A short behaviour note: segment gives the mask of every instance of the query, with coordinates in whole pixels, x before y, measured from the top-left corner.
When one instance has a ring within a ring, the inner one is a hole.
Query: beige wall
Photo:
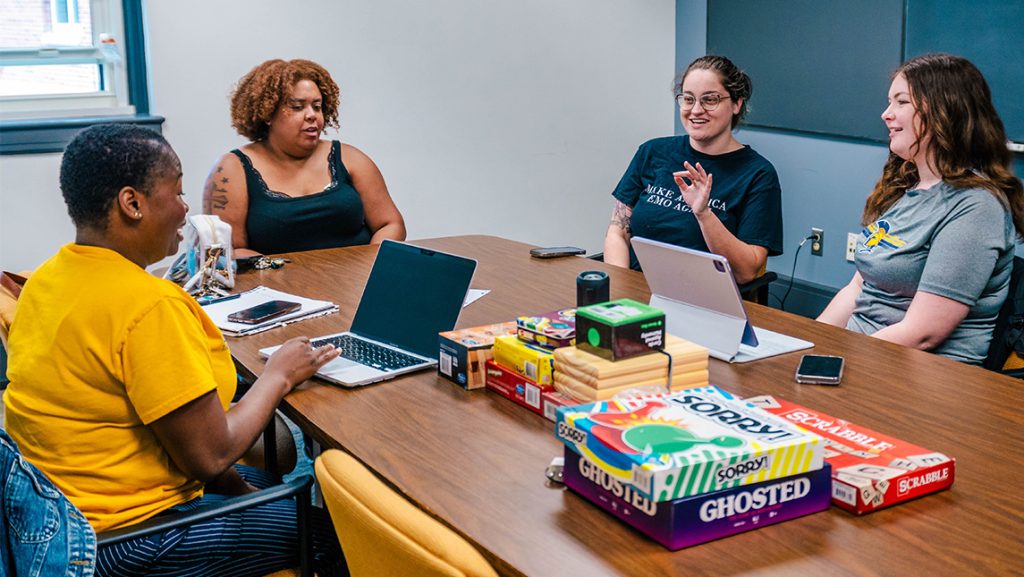
[[[329,69],[342,88],[341,139],[362,149],[377,162],[407,222],[410,238],[486,232],[540,245],[575,244],[593,251],[600,250],[611,207],[610,193],[641,141],[673,131],[674,0],[520,0],[512,3],[489,0],[368,0],[284,2],[179,0],[147,3],[152,111],[167,118],[163,131],[183,160],[185,193],[194,213],[199,211],[202,182],[218,155],[244,143],[229,127],[227,98],[233,83],[256,63],[272,57],[315,59]],[[33,268],[74,236],[57,187],[58,155],[0,156],[0,269]]]

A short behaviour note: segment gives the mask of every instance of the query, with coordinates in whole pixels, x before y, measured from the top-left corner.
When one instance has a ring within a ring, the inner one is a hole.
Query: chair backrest
[[[355,577],[414,575],[420,577],[496,577],[495,571],[474,547],[453,531],[418,508],[386,485],[354,458],[338,450],[328,450],[318,458],[315,465],[316,475],[341,543],[351,575]]]
[[[987,357],[983,364],[985,368],[996,371],[1002,370],[1015,350],[1019,353],[1024,353],[1024,285],[1021,281],[1024,274],[1024,258],[1014,256],[1008,295],[998,315]]]

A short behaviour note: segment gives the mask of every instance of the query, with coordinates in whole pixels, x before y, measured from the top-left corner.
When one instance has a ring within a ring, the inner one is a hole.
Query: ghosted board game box
[[[569,488],[637,530],[672,550],[683,548],[825,510],[830,506],[831,470],[827,463],[820,469],[784,478],[658,503],[652,501],[635,491],[630,485],[621,482],[567,447],[565,451],[563,478]]]
[[[714,386],[688,389],[656,398],[619,399],[557,409],[556,434],[563,443],[617,479],[630,484],[648,499],[659,502],[782,478],[819,469],[823,466],[823,441],[820,437],[770,413],[757,408]]]
[[[825,458],[833,467],[832,499],[836,506],[858,514],[863,514],[950,487],[954,482],[955,460],[944,454],[923,448],[793,403],[767,395],[746,399],[761,408],[823,437],[825,444]]]

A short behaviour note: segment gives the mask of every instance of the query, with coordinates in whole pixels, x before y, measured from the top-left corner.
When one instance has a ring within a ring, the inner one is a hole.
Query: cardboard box
[[[649,500],[567,447],[565,451],[564,482],[572,490],[627,524],[671,550],[675,550],[770,525],[827,509],[830,504],[831,470],[827,463],[822,469],[780,479],[658,503]]]
[[[486,388],[529,409],[537,414],[544,415],[544,409],[542,403],[543,394],[555,392],[551,385],[540,385],[502,366],[492,360],[486,362]]]
[[[787,401],[769,396],[760,396],[748,400],[768,411],[823,437],[825,442],[825,458],[833,467],[832,499],[835,505],[857,514],[862,514],[949,488],[954,482],[955,460],[947,456]]]
[[[686,390],[660,397],[612,400],[557,409],[556,434],[568,446],[620,481],[630,484],[648,499],[659,502],[782,478],[820,469],[823,465],[824,443],[822,438],[770,413],[757,408],[714,386]]]
[[[555,390],[551,391],[543,392],[541,396],[542,413],[545,418],[553,422],[556,420],[558,407],[572,406],[580,404],[573,399]]]
[[[495,338],[493,350],[493,359],[504,368],[512,370],[529,380],[542,385],[553,385],[554,379],[553,353],[550,349],[521,341],[516,336],[501,336]]]
[[[665,313],[659,309],[628,299],[619,299],[612,301],[578,308],[576,317],[577,339],[577,347],[603,358],[614,361],[662,349],[665,342]]]
[[[449,331],[439,333],[439,356],[438,371],[440,375],[468,390],[483,388],[485,383],[485,362],[493,358],[492,349],[495,336],[515,335],[516,329],[515,322],[508,322]]]
[[[519,339],[549,348],[558,348],[572,346],[576,344],[575,308],[567,308],[534,316],[521,316],[516,318],[517,334]]]

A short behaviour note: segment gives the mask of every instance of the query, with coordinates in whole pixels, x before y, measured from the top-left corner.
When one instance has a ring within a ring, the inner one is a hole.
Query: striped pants
[[[100,549],[97,555],[96,577],[251,577],[265,575],[281,569],[297,567],[297,522],[294,500],[283,500],[168,532]],[[311,531],[314,549],[314,568],[320,577],[348,575],[336,532],[325,510],[311,507]],[[258,488],[265,488],[279,482],[271,473],[243,465],[235,465],[245,481]],[[169,512],[190,510],[207,503],[228,499],[222,495],[206,494],[200,498],[172,508]]]

